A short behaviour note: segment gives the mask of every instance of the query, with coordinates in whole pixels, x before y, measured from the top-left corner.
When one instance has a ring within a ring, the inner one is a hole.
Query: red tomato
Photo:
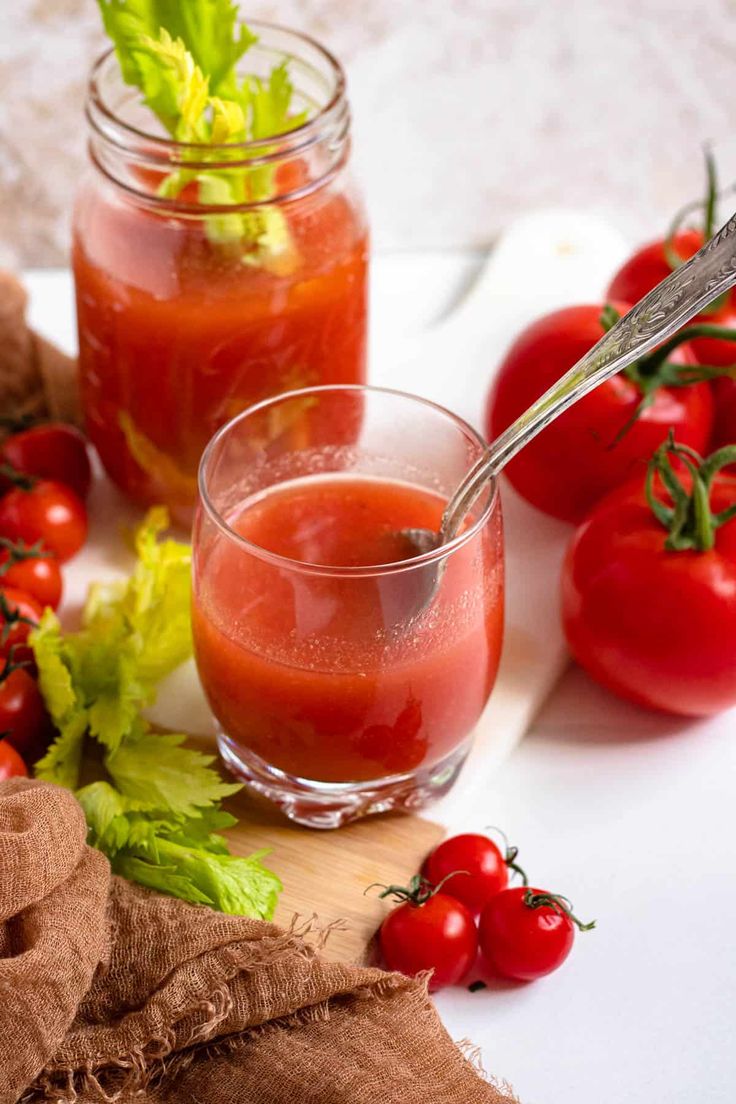
[[[715,337],[700,336],[694,337],[688,342],[698,363],[706,365],[731,366],[736,364],[736,344],[733,340],[729,341]],[[731,291],[730,297],[721,309],[710,315],[701,315],[693,322],[702,322],[732,329],[736,329],[736,298]]]
[[[524,981],[534,980],[556,970],[568,956],[574,941],[574,923],[584,931],[595,925],[583,925],[573,917],[564,898],[524,886],[505,890],[492,898],[482,912],[479,923],[479,941],[481,953],[496,974]]]
[[[52,734],[51,723],[38,685],[26,669],[14,665],[7,659],[4,668],[0,673],[0,732],[5,733],[5,739],[23,758],[26,763],[34,763],[44,754]]]
[[[392,911],[382,923],[379,936],[382,955],[388,968],[412,976],[425,971],[433,970],[429,989],[434,990],[459,982],[474,963],[477,952],[477,932],[472,914],[460,901],[441,892],[436,892],[423,901],[406,900]]]
[[[48,480],[38,480],[29,487],[15,486],[0,499],[0,535],[13,541],[22,540],[29,544],[40,541],[63,562],[75,555],[83,545],[87,532],[87,519],[85,507],[77,495],[64,484]]]
[[[518,870],[513,864],[517,849],[509,849],[505,856],[493,841],[484,835],[468,833],[449,838],[441,843],[430,855],[425,863],[424,874],[430,883],[437,886],[442,885],[442,892],[459,900],[475,913],[479,912],[491,897],[507,887],[509,867]]]
[[[608,287],[607,294],[608,299],[621,300],[632,304],[637,302],[670,274],[672,270],[665,254],[663,240],[656,240],[636,251],[616,274]],[[714,338],[700,337],[689,342],[693,353],[699,363],[723,366],[736,363],[736,345],[732,342]],[[736,328],[736,294],[731,292],[716,312],[700,314],[694,321],[706,322]],[[703,231],[695,229],[685,229],[678,232],[673,239],[674,248],[684,262],[700,249],[703,243]]]
[[[606,297],[634,304],[671,274],[672,269],[665,253],[665,241],[661,239],[647,244],[636,251],[615,274],[607,290]],[[688,260],[702,247],[704,238],[702,230],[686,227],[675,235],[672,242],[675,251],[683,262]]]
[[[43,550],[41,545],[26,546],[23,542],[5,542],[0,539],[0,586],[7,586],[25,591],[34,597],[43,606],[50,606],[53,610],[59,607],[63,586],[61,572],[58,561],[53,553]]]
[[[7,463],[20,472],[40,478],[53,480],[71,487],[82,500],[87,497],[91,480],[91,468],[86,440],[78,430],[64,423],[47,423],[19,432],[6,439],[0,447],[0,463]]]
[[[622,696],[649,707],[687,716],[712,715],[736,702],[736,521],[727,522],[715,532],[715,547],[709,551],[669,551],[664,547],[668,532],[654,516],[641,479],[607,496],[576,531],[567,552],[562,575],[562,614],[567,641],[575,658],[597,681]],[[710,494],[711,510],[717,512],[736,505],[736,479],[717,474]]]
[[[643,396],[638,386],[622,373],[600,385],[543,430],[508,464],[506,471],[513,486],[528,501],[546,513],[568,521],[580,521],[595,502],[643,468],[656,447],[664,441],[671,427],[679,440],[701,452],[709,442],[713,421],[713,396],[707,382],[681,387],[658,387],[651,403],[617,440],[636,411]],[[546,315],[523,331],[504,357],[488,402],[485,421],[487,437],[495,438],[600,339],[604,332],[600,319],[600,305],[569,307]],[[695,360],[685,344],[673,351],[669,362],[691,365]]]
[[[714,448],[718,448],[736,443],[736,379],[722,377],[714,379],[712,383],[715,399],[715,421],[711,443]]]
[[[28,771],[22,758],[12,745],[5,739],[0,737],[0,782],[13,777],[24,777],[28,775]]]
[[[26,642],[31,631],[38,623],[44,611],[35,598],[23,591],[8,587],[0,587],[0,657],[8,657],[12,651],[15,662],[33,661],[33,652]]]

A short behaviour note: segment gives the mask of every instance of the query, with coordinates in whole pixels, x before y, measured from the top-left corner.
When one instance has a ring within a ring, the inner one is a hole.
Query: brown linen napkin
[[[511,1104],[512,1096],[484,1081],[448,1037],[421,982],[374,969],[325,962],[302,938],[268,923],[224,915],[143,890],[111,876],[105,859],[86,845],[83,814],[70,792],[46,784],[17,778],[0,784],[0,1104],[116,1102],[120,1104],[375,1104]]]
[[[0,413],[17,417],[27,415],[34,419],[48,417],[73,422],[79,420],[79,402],[76,374],[76,362],[31,330],[26,321],[27,293],[17,278],[7,271],[0,270]]]

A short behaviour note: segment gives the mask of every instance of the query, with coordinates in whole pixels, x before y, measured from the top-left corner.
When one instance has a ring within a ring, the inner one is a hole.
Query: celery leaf
[[[140,712],[154,698],[157,682],[191,655],[190,600],[191,548],[161,536],[169,521],[164,510],[152,510],[134,536],[138,562],[128,580],[91,587],[80,632],[64,634],[56,615],[47,610],[31,638],[39,674],[39,685],[58,734],[36,769],[37,776],[75,790],[86,816],[90,842],[108,856],[115,871],[154,889],[230,912],[267,918],[272,915],[280,887],[279,879],[262,865],[260,853],[245,859],[232,856],[219,830],[232,826],[234,818],[219,807],[220,800],[240,789],[240,785],[223,781],[210,756],[184,746],[184,735],[154,733]],[[105,775],[80,787],[85,748],[96,744],[98,753],[84,768]]]
[[[212,767],[215,758],[183,746],[185,739],[183,735],[143,732],[127,740],[105,759],[106,769],[120,792],[127,797],[152,810],[160,810],[178,817],[196,817],[202,807],[212,805],[242,788],[238,783],[226,783]]]
[[[181,143],[217,147],[209,155],[198,149],[194,160],[243,161],[247,156],[238,145],[253,140],[266,141],[291,131],[307,120],[307,112],[292,112],[294,92],[286,58],[273,68],[266,79],[253,75],[238,78],[237,64],[258,38],[238,18],[237,5],[230,0],[98,0],[104,25],[115,46],[124,81],[139,88],[144,99],[172,137]],[[254,216],[252,212],[210,213],[203,220],[209,239],[217,245],[246,244],[243,263],[268,267],[277,275],[292,271],[297,257],[282,213],[275,209],[262,209]],[[249,166],[241,164],[232,169],[220,165],[211,171],[177,168],[160,183],[158,195],[175,200],[192,181],[198,185],[200,202],[207,205],[237,206],[270,200],[274,193],[274,165]],[[182,160],[193,159],[185,150]]]
[[[176,837],[160,836],[156,838],[155,858],[143,848],[124,848],[111,862],[114,871],[160,892],[172,894],[194,903],[206,904],[233,915],[246,915],[267,919],[272,919],[282,885],[277,876],[262,865],[260,852],[245,858],[212,851],[201,846],[184,831]]]

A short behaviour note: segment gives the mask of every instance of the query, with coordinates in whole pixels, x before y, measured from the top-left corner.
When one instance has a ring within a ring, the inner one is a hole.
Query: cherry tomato
[[[460,981],[474,963],[477,952],[477,933],[472,913],[459,900],[441,892],[433,892],[429,886],[424,893],[421,888],[427,884],[415,878],[412,885],[416,889],[384,919],[380,929],[379,938],[383,958],[388,968],[412,976],[425,971],[433,970],[429,988],[433,991]]]
[[[22,758],[19,754],[6,738],[0,737],[0,782],[13,777],[24,777],[28,775],[28,771]]]
[[[507,887],[510,867],[519,870],[513,863],[517,853],[515,848],[507,849],[505,856],[493,841],[484,835],[468,833],[452,837],[444,841],[430,854],[425,864],[424,873],[428,881],[434,885],[442,884],[442,892],[459,900],[472,912],[478,913],[490,898]]]
[[[22,473],[63,483],[71,488],[81,499],[85,499],[89,491],[91,479],[91,468],[86,440],[78,430],[64,423],[48,423],[24,430],[7,438],[0,447],[0,463],[6,463]]]
[[[22,540],[29,544],[40,541],[63,562],[75,555],[83,545],[87,532],[87,519],[85,507],[77,495],[64,484],[49,480],[38,480],[27,486],[15,486],[0,499],[0,535],[13,541]]]
[[[642,478],[605,497],[574,535],[565,558],[562,579],[562,609],[564,629],[572,654],[593,678],[611,690],[642,705],[686,716],[710,715],[736,703],[736,520],[727,521],[715,530],[713,549],[667,549],[665,541],[674,539],[654,513]],[[736,506],[736,478],[718,474],[704,496],[714,514]],[[681,473],[678,478],[689,493],[691,478]],[[666,504],[667,498],[659,485],[656,498]]]
[[[708,382],[683,386],[658,386],[650,404],[634,418],[643,397],[639,385],[622,373],[606,381],[545,428],[507,465],[506,472],[515,489],[528,501],[546,513],[568,521],[579,522],[596,501],[644,467],[653,452],[673,428],[678,439],[701,452],[708,444],[713,424],[713,396]],[[488,402],[485,421],[487,437],[494,439],[603,336],[600,305],[588,305],[561,309],[543,317],[524,330],[504,357]],[[682,344],[668,357],[670,363],[694,364],[693,354]]]
[[[33,652],[26,642],[29,635],[41,618],[43,610],[35,598],[23,591],[3,586],[0,590],[0,659],[12,655],[15,662],[33,662]]]
[[[635,304],[670,274],[672,270],[665,254],[665,242],[661,239],[650,243],[636,251],[615,275],[607,290],[607,298]],[[736,364],[736,348],[734,342],[716,338],[700,337],[689,342],[693,354],[699,363],[722,366]],[[732,290],[716,310],[699,315],[692,321],[710,323],[736,329],[736,295]],[[683,229],[673,237],[673,246],[683,261],[694,255],[703,245],[703,232],[698,229]]]
[[[52,553],[44,550],[40,544],[27,546],[23,541],[13,543],[0,538],[0,586],[7,586],[25,591],[32,596],[42,605],[57,609],[60,603],[63,587],[61,571],[56,556]]]
[[[5,740],[12,745],[28,765],[34,763],[44,754],[52,734],[51,723],[38,684],[25,668],[16,666],[11,660],[6,660],[4,668],[0,672],[0,732],[5,733]]]
[[[573,917],[567,901],[557,895],[541,890],[521,886],[504,890],[489,900],[480,917],[478,934],[481,953],[494,972],[502,976],[525,981],[534,980],[556,970],[568,956],[574,941],[576,923],[583,931],[592,928],[595,924],[583,925]]]

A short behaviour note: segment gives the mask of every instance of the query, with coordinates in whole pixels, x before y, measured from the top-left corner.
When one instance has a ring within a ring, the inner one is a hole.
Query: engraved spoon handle
[[[632,363],[671,336],[722,293],[736,285],[736,213],[689,261],[676,269],[615,324],[587,354],[583,357],[514,422],[488,446],[487,450],[466,475],[447,506],[440,530],[440,545],[451,540],[489,478],[499,473],[508,461],[550,422],[601,383]]]

